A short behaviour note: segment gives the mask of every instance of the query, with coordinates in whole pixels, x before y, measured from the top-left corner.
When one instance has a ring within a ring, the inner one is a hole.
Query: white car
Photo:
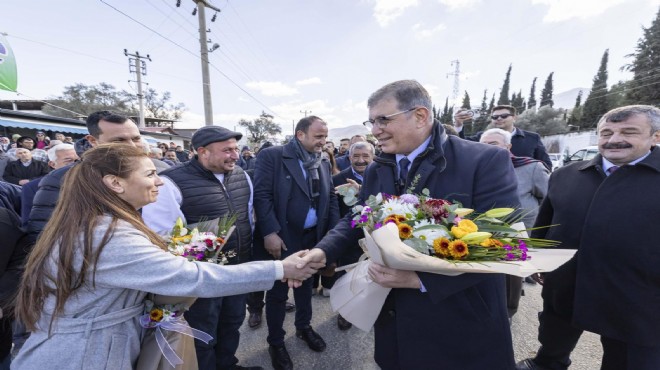
[[[549,156],[552,163],[552,171],[553,171],[562,166],[563,166],[564,160],[563,155],[560,153],[548,153]]]

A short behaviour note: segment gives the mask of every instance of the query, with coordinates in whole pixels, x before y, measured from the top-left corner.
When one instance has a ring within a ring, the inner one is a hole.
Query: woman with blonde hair
[[[13,369],[133,369],[140,351],[140,326],[138,318],[143,312],[146,292],[169,296],[216,297],[270,289],[277,279],[304,280],[321,266],[304,266],[299,253],[281,261],[254,262],[233,266],[223,266],[205,262],[191,262],[168,252],[164,241],[144,224],[138,209],[156,200],[161,181],[152,162],[143,151],[127,145],[109,144],[99,146],[85,153],[81,162],[73,167],[66,175],[57,207],[30,255],[18,294],[16,312],[19,318],[33,332],[12,364]]]

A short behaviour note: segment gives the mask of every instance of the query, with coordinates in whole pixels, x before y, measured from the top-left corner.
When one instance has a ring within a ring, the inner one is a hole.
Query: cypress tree
[[[490,114],[492,111],[495,105],[495,93],[493,93],[488,109],[487,114]]]
[[[512,98],[511,105],[515,107],[518,113],[522,113],[525,109],[524,102],[521,91],[518,94],[514,93]]]
[[[503,85],[500,94],[497,105],[508,105],[511,103],[509,97],[510,77],[512,66],[513,65],[509,65]]]
[[[480,108],[481,113],[479,117],[474,120],[473,129],[474,132],[483,131],[488,124],[490,120],[489,119],[489,114],[487,96],[487,88],[484,92]]]
[[[470,100],[470,99],[469,95],[467,91],[465,91],[464,96],[462,103],[461,108],[470,109],[471,109]]]
[[[529,99],[527,105],[527,109],[535,109],[537,103],[536,100],[535,96],[536,82],[537,78],[536,76],[533,80],[530,92]]]
[[[660,107],[660,7],[656,17],[649,28],[642,27],[643,31],[643,36],[639,39],[634,52],[627,56],[635,58],[632,63],[624,67],[635,74],[627,87],[626,95],[629,102],[636,104],[645,104]]]
[[[548,76],[546,80],[545,85],[541,93],[541,99],[539,107],[542,107],[547,105],[551,107],[555,104],[552,99],[553,95],[553,76],[554,72],[551,72]]]
[[[602,115],[606,113],[609,109],[607,94],[607,80],[608,76],[607,67],[609,51],[605,50],[601,60],[599,69],[593,80],[591,91],[585,102],[580,119],[580,126],[584,128],[595,126]]]
[[[580,90],[576,98],[576,101],[573,110],[571,111],[571,115],[566,123],[577,127],[580,121],[581,115],[582,110],[581,103],[583,92],[584,91]]]

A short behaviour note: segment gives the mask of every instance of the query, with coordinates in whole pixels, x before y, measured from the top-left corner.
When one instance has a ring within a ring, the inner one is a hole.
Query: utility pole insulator
[[[142,92],[142,87],[143,83],[141,77],[147,75],[146,63],[143,59],[151,60],[149,55],[145,56],[141,56],[137,51],[133,54],[128,53],[127,49],[124,49],[125,56],[129,57],[129,71],[136,74],[136,76],[138,91],[137,95],[139,104],[139,117],[138,128],[145,128],[144,101],[144,96]]]

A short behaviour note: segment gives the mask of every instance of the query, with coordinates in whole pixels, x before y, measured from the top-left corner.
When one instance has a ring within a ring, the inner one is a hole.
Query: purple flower
[[[526,261],[528,258],[527,252],[525,251],[523,251],[520,258],[522,261]]]
[[[355,228],[357,224],[357,221],[355,220],[351,220],[351,228]]]
[[[374,226],[374,230],[378,229],[382,227],[382,223],[375,223]]]
[[[418,205],[420,203],[418,197],[412,194],[404,194],[399,197],[403,203]]]
[[[204,257],[204,253],[199,253],[196,255],[196,259],[199,261],[203,260]]]
[[[368,216],[366,215],[362,215],[359,220],[360,223],[366,223],[368,220]]]
[[[520,250],[524,251],[528,251],[528,248],[525,242],[524,241],[520,241],[519,246],[518,246]]]
[[[516,258],[515,254],[511,253],[507,253],[506,258],[506,260],[515,260]]]
[[[512,246],[507,244],[508,245],[504,245],[502,248],[506,250],[510,251],[514,248]]]

